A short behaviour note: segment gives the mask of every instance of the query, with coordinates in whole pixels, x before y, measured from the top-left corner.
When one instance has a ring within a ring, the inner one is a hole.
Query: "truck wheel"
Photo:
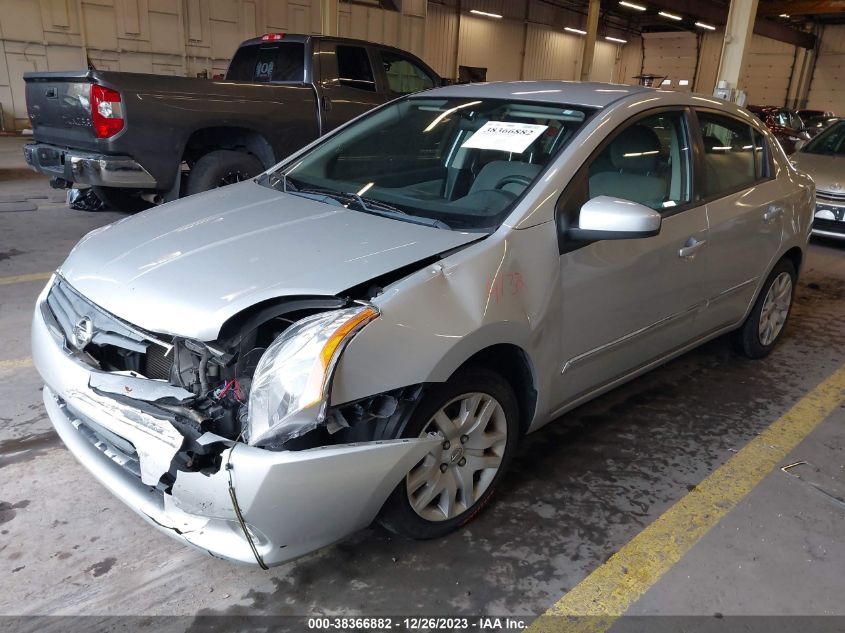
[[[141,198],[137,192],[115,188],[99,187],[91,187],[92,191],[104,204],[110,210],[134,213],[142,211],[154,205]]]
[[[264,169],[262,163],[254,156],[241,152],[226,150],[216,150],[201,157],[193,166],[189,174],[186,195],[190,195],[242,181],[260,174]]]

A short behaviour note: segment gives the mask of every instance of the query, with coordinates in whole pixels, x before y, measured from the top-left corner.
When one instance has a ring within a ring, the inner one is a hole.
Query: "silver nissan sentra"
[[[155,208],[94,231],[80,241],[38,298],[32,329],[33,358],[43,378],[45,407],[65,444],[104,486],[154,526],[217,557],[264,566],[276,565],[333,542],[378,520],[393,531],[419,539],[441,536],[465,524],[490,500],[523,436],[574,407],[714,337],[731,332],[739,351],[755,359],[767,355],[782,334],[809,238],[814,208],[814,183],[792,166],[774,138],[756,118],[733,104],[692,94],[600,83],[513,82],[446,87],[396,100],[327,135],[257,178]]]

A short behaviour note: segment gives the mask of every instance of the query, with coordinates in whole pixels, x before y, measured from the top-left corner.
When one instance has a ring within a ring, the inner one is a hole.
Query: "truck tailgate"
[[[26,101],[35,139],[39,141],[65,147],[88,149],[96,149],[96,140],[91,119],[90,102],[91,76],[85,71],[68,73],[52,72],[24,73],[24,78],[26,85]]]

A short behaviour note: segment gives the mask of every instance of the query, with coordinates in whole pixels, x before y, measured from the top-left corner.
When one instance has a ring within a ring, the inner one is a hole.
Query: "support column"
[[[321,18],[321,29],[323,35],[336,36],[339,34],[339,0],[320,0]]]
[[[720,81],[725,81],[728,88],[733,90],[733,99],[736,100],[738,91],[743,89],[742,83],[745,53],[749,45],[753,32],[756,16],[758,0],[731,0],[728,19],[725,29],[725,33],[717,78],[717,87]]]
[[[597,36],[598,24],[600,9],[600,0],[590,0],[587,19],[587,33],[584,39],[584,46],[582,56],[582,62],[580,76],[580,81],[588,81],[591,73]]]

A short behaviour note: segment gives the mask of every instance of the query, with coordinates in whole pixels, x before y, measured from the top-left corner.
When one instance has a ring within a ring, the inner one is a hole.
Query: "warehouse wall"
[[[821,36],[821,44],[810,86],[806,108],[830,110],[838,114],[845,114],[845,25],[829,25],[824,27]]]
[[[722,30],[698,34],[688,32],[668,33],[644,33],[643,38],[644,72],[666,76],[672,81],[672,89],[692,89],[699,93],[712,94],[717,78],[719,61],[724,34]],[[794,89],[799,79],[804,50],[791,45],[758,35],[753,35],[744,65],[744,87],[748,96],[748,104],[785,105],[794,94]],[[689,81],[689,87],[679,86],[681,80]],[[625,48],[632,47],[630,42]]]
[[[84,69],[87,57],[99,69],[193,76],[203,72],[211,76],[225,71],[231,55],[242,40],[270,31],[320,33],[322,21],[320,0],[0,0],[0,99],[4,129],[18,129],[28,126],[22,77],[25,71]],[[339,34],[394,45],[419,55],[444,76],[455,76],[456,35],[460,34],[458,64],[488,68],[488,79],[578,79],[580,72],[583,38],[563,31],[563,26],[583,27],[584,15],[532,0],[463,0],[464,11],[458,20],[453,0],[401,0],[401,13],[341,2],[338,19]],[[635,73],[621,70],[625,52],[618,44],[598,41],[590,79],[606,81],[628,80]],[[473,8],[503,14],[506,19],[499,20],[467,14]]]

